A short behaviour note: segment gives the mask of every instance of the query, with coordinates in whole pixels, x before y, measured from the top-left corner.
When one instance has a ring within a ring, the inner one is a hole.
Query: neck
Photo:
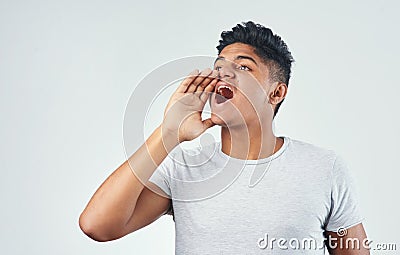
[[[251,160],[255,160],[269,157],[281,148],[283,144],[283,138],[278,138],[272,133],[271,123],[264,126],[256,125],[251,125],[243,127],[233,128],[221,127],[222,152],[234,158]]]

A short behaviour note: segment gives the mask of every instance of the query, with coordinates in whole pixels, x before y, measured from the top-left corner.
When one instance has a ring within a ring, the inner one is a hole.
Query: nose
[[[235,73],[233,68],[230,65],[226,64],[224,66],[220,67],[219,71],[218,78],[233,78],[235,77]]]

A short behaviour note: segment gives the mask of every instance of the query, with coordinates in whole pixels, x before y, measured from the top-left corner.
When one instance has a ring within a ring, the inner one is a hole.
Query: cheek
[[[252,77],[243,77],[240,81],[240,95],[242,99],[247,101],[252,104],[257,105],[262,104],[265,102],[266,98],[266,93],[263,89],[259,82],[258,82]]]

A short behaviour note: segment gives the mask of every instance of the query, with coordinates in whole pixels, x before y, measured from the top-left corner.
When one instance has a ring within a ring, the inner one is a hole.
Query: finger
[[[210,82],[203,91],[200,96],[201,101],[206,102],[208,98],[215,89],[215,87],[218,81],[218,78],[216,78]]]
[[[216,84],[217,84],[219,80],[220,79],[216,78],[214,79],[205,87],[204,92],[214,92]]]
[[[187,89],[190,84],[197,78],[199,74],[199,70],[197,68],[190,73],[186,77],[181,83],[178,87],[175,92],[182,93],[184,93]]]
[[[214,121],[213,123],[211,119],[212,118],[208,118],[208,119],[202,121],[203,126],[205,130],[215,125]]]
[[[198,91],[202,91],[217,77],[218,73],[218,72],[219,71],[213,70],[210,75],[203,80],[196,88],[196,92]]]
[[[191,93],[195,92],[198,85],[209,75],[210,75],[211,71],[209,68],[204,70],[192,81],[192,83],[186,88],[188,89],[184,92],[187,93]]]
[[[208,69],[203,70],[192,82],[187,88],[188,89],[184,92],[187,93],[194,93],[192,92],[196,91],[197,86],[207,77],[212,73],[212,70],[210,68],[206,68]]]

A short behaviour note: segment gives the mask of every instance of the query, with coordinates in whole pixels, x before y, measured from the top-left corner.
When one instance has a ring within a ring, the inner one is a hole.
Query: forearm
[[[169,139],[162,139],[161,129],[160,127],[155,130],[141,147],[126,161],[120,166],[105,180],[92,197],[80,217],[79,222],[82,229],[85,233],[99,240],[103,239],[106,240],[113,236],[118,235],[118,232],[125,227],[125,225],[131,216],[135,208],[137,200],[144,187],[143,185],[150,177],[159,164],[164,160],[168,153],[176,144]]]
[[[367,236],[362,223],[356,225],[347,229],[345,235],[340,235],[335,232],[325,232],[326,242],[327,247],[330,254],[335,255],[370,255],[369,249],[366,245],[365,240],[368,240]]]

